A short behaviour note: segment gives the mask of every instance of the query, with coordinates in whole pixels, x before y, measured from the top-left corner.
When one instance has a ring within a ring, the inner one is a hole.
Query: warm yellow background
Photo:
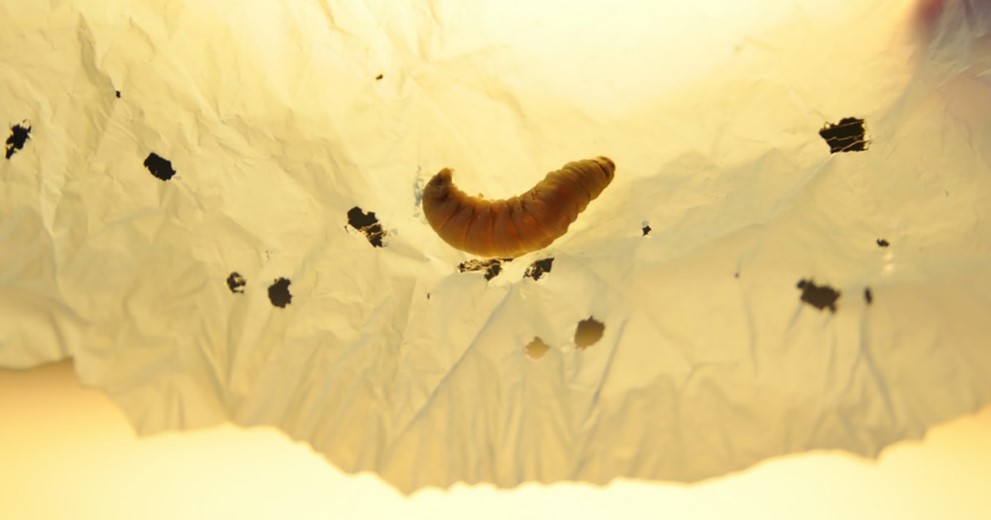
[[[690,486],[620,481],[604,489],[564,483],[548,487],[527,485],[511,491],[497,491],[490,487],[457,487],[447,493],[430,488],[406,498],[371,475],[345,476],[304,446],[267,427],[243,430],[228,426],[188,433],[163,435],[137,440],[122,413],[98,390],[79,387],[68,361],[23,372],[0,371],[0,518],[405,518],[523,519],[528,518],[901,518],[991,518],[991,409],[934,429],[924,443],[906,442],[884,451],[878,464],[839,454],[802,455],[769,461],[741,474]]]
[[[80,388],[67,362],[25,372],[0,371],[0,520],[27,518],[499,518],[572,518],[991,518],[991,409],[934,430],[926,443],[902,443],[885,451],[878,465],[838,454],[811,454],[769,461],[742,474],[691,486],[622,481],[604,489],[584,485],[524,486],[512,491],[498,491],[489,486],[422,491],[405,498],[372,475],[344,476],[306,447],[267,427],[243,431],[229,426],[198,432],[162,435],[137,441],[122,413],[98,390]],[[643,90],[689,81],[705,72],[713,60],[701,59],[710,48],[685,48],[667,60],[668,68],[679,73],[660,76],[664,81],[642,81]],[[740,2],[707,2],[720,18],[772,25],[773,20],[753,3],[731,18],[721,11]],[[799,19],[838,16],[837,2],[823,3],[820,11],[781,10]],[[660,41],[704,28],[672,24],[663,32],[650,28]],[[545,50],[559,68],[586,59],[578,52],[564,56]],[[885,39],[886,35],[856,32],[844,44],[852,47],[873,39]],[[769,45],[764,39],[750,38],[746,44],[758,47]],[[630,18],[643,31],[650,18]],[[594,92],[568,92],[579,100]],[[907,18],[902,11],[892,11],[892,20]],[[904,1],[905,6],[939,2]],[[500,147],[490,146],[490,154],[504,153]],[[811,32],[809,42],[824,34]],[[798,64],[813,68],[815,61]],[[796,53],[802,49],[775,50]]]

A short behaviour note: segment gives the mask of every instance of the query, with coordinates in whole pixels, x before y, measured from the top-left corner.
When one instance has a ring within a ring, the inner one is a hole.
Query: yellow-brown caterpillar
[[[423,211],[431,226],[445,242],[458,249],[483,257],[513,258],[548,246],[567,231],[569,226],[593,199],[597,197],[614,177],[615,165],[609,158],[601,157],[570,162],[560,169],[547,174],[545,178],[523,194],[501,200],[488,200],[467,195],[452,183],[452,170],[446,168],[437,173],[426,185],[423,196]]]

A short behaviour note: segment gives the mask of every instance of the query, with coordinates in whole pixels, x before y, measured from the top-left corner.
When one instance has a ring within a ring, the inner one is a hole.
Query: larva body
[[[452,170],[445,168],[431,178],[424,190],[423,199],[424,214],[431,226],[445,242],[458,249],[483,257],[513,258],[546,247],[566,232],[569,226],[593,199],[597,197],[614,177],[615,164],[605,156],[566,163],[561,169],[548,173],[545,178],[523,194],[501,200],[488,200],[467,195],[452,183]]]

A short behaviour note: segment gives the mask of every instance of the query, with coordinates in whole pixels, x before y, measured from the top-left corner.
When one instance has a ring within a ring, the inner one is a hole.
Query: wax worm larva
[[[523,194],[501,200],[488,200],[467,195],[453,184],[451,170],[446,168],[437,173],[426,185],[423,196],[423,212],[431,226],[445,242],[454,247],[479,256],[488,257],[511,258],[546,247],[566,232],[569,226],[586,207],[590,201],[598,196],[614,177],[615,164],[605,156],[566,163],[560,170],[549,172],[545,178]]]

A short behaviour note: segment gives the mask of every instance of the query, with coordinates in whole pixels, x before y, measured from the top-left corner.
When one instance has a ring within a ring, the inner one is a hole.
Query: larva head
[[[604,156],[600,156],[593,159],[598,165],[604,177],[605,181],[603,187],[609,184],[614,177],[615,167],[615,163],[610,159]]]
[[[433,176],[424,188],[424,199],[430,199],[437,200],[445,198],[449,193],[452,182],[452,172],[449,168],[445,168]]]

